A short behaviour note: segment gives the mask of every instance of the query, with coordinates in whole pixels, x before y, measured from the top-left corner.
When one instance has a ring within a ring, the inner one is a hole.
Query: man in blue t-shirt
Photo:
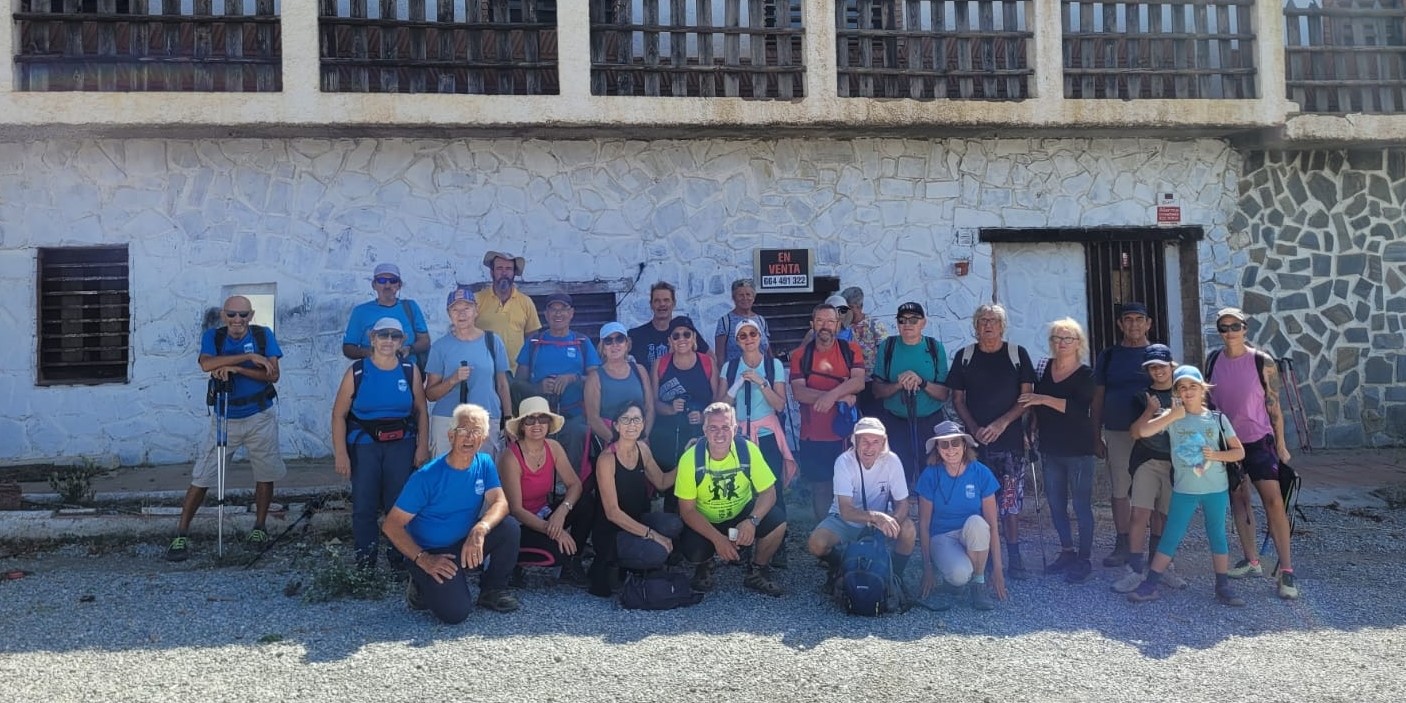
[[[568,293],[555,293],[548,297],[546,306],[547,328],[529,335],[517,357],[515,379],[530,386],[527,396],[538,395],[547,398],[553,409],[567,419],[555,437],[566,451],[572,466],[579,471],[587,437],[587,428],[583,400],[584,378],[595,371],[602,363],[595,345],[587,337],[571,330],[570,325],[574,315],[573,301]]]
[[[184,561],[189,553],[189,526],[210,487],[219,481],[220,452],[230,453],[242,446],[246,449],[255,479],[255,525],[245,539],[252,544],[262,544],[269,539],[264,526],[275,483],[286,475],[286,466],[280,454],[274,384],[279,380],[279,360],[282,354],[271,329],[251,324],[254,313],[250,300],[242,296],[232,296],[224,302],[222,314],[226,326],[207,330],[203,333],[198,361],[202,371],[210,374],[215,394],[207,450],[196,460],[178,524],[178,533],[169,546],[165,556],[168,561]],[[223,418],[226,442],[220,442],[218,435]]]
[[[376,299],[358,305],[353,309],[344,334],[342,349],[346,358],[353,360],[369,357],[371,353],[370,331],[376,321],[385,317],[396,318],[407,332],[405,344],[397,353],[402,359],[414,355],[416,364],[423,370],[431,342],[423,312],[414,300],[397,298],[402,286],[400,271],[395,264],[382,263],[373,268],[372,287],[376,294]]]
[[[1129,534],[1131,518],[1130,496],[1132,481],[1129,465],[1133,447],[1130,427],[1140,414],[1136,399],[1143,394],[1151,381],[1143,367],[1151,322],[1147,308],[1142,302],[1126,302],[1119,307],[1118,327],[1122,334],[1121,341],[1098,354],[1094,367],[1096,387],[1091,409],[1095,438],[1095,455],[1105,459],[1111,490],[1112,512],[1116,533],[1115,550],[1103,560],[1104,567],[1124,566],[1129,554]]]

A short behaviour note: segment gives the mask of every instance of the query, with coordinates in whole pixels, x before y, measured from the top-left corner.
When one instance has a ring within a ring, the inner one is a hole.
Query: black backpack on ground
[[[619,597],[621,607],[627,609],[652,610],[667,610],[694,605],[702,601],[705,594],[691,590],[689,575],[662,570],[656,570],[651,572],[641,573],[632,571],[627,574]]]

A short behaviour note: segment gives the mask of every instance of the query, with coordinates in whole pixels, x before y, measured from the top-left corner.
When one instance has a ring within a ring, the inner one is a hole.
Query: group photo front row
[[[688,316],[676,314],[675,287],[662,281],[650,288],[651,319],[633,329],[608,321],[594,341],[572,330],[573,298],[564,292],[547,297],[543,327],[530,300],[514,286],[523,259],[490,251],[484,260],[493,284],[477,292],[458,285],[446,297],[449,333],[432,341],[419,306],[399,297],[399,268],[381,263],[372,274],[377,298],[354,310],[342,352],[350,358],[331,407],[333,466],[351,485],[352,538],[357,567],[407,572],[406,603],[448,623],[462,622],[476,606],[501,612],[516,611],[529,568],[551,568],[554,579],[634,608],[687,606],[714,588],[718,563],[740,563],[746,588],[774,598],[786,592],[775,570],[789,568],[787,490],[803,489],[789,510],[810,508],[815,528],[799,542],[817,562],[817,585],[852,612],[891,610],[897,600],[941,609],[961,602],[983,611],[1006,599],[1009,582],[1030,578],[1019,529],[1029,483],[1047,503],[1060,551],[1042,572],[1081,585],[1094,575],[1094,478],[1101,458],[1108,473],[1115,549],[1098,563],[1119,570],[1111,588],[1138,603],[1188,586],[1173,561],[1197,511],[1201,510],[1218,603],[1244,606],[1231,581],[1262,576],[1252,498],[1258,494],[1278,558],[1272,573],[1279,598],[1298,598],[1279,472],[1288,461],[1275,365],[1247,343],[1249,317],[1236,307],[1219,310],[1213,321],[1224,343],[1199,367],[1177,363],[1169,346],[1151,341],[1147,306],[1127,301],[1116,310],[1120,340],[1092,358],[1083,325],[1069,317],[1049,323],[1045,355],[1006,340],[1007,311],[999,304],[981,304],[971,317],[975,340],[950,355],[942,342],[927,335],[924,306],[906,301],[893,319],[898,332],[863,311],[863,291],[850,287],[813,308],[807,338],[782,361],[772,348],[749,278],[733,284],[734,308],[720,318],[711,345]],[[199,367],[211,376],[209,443],[196,462],[167,560],[184,561],[193,547],[189,527],[209,488],[222,484],[228,455],[243,446],[255,480],[253,527],[243,538],[253,546],[269,542],[266,520],[276,484],[288,471],[279,453],[276,385],[282,351],[271,329],[254,324],[250,299],[232,295],[201,343]],[[1232,515],[1244,557],[1231,564],[1226,515]],[[917,588],[907,589],[903,578],[916,549],[921,567]],[[799,405],[796,447],[788,438],[787,407]],[[479,572],[473,600],[468,573]]]

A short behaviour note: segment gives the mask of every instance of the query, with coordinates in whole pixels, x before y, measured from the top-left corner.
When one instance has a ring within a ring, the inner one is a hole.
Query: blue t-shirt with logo
[[[1000,486],[990,469],[979,461],[972,461],[965,468],[962,473],[953,478],[943,466],[928,466],[920,476],[916,488],[918,495],[931,501],[934,505],[929,531],[930,535],[938,535],[962,529],[969,516],[982,514],[982,502],[984,498],[995,494]]]
[[[530,370],[529,381],[535,385],[550,376],[572,374],[583,380],[588,370],[600,366],[602,362],[594,344],[587,338],[572,332],[560,337],[552,335],[545,329],[529,338],[521,349],[516,360],[517,367],[528,366]],[[571,384],[561,395],[560,406],[563,415],[576,415],[583,411],[583,385],[579,380]]]
[[[232,374],[233,383],[229,397],[231,401],[226,414],[228,419],[238,419],[250,417],[271,406],[272,401],[267,399],[256,402],[236,404],[234,401],[244,398],[252,398],[264,392],[270,384],[249,377],[242,374]],[[222,350],[215,350],[215,339],[218,328],[207,329],[202,337],[200,352],[200,356],[232,356],[249,353],[259,353],[256,338],[251,325],[242,338],[225,337]],[[265,328],[266,344],[264,355],[269,358],[281,358],[282,352],[271,329]],[[253,361],[247,361],[238,365],[245,368],[259,368]]]
[[[428,333],[426,318],[415,300],[397,300],[392,306],[383,306],[375,299],[355,306],[350,316],[344,334],[343,343],[369,348],[371,344],[370,332],[376,321],[384,317],[394,318],[400,322],[405,333],[404,346],[412,346],[416,333]],[[408,305],[410,317],[405,314]]]
[[[382,420],[408,418],[413,415],[414,401],[413,391],[402,366],[411,362],[400,362],[390,370],[379,369],[369,358],[362,362],[362,380],[351,405],[351,412],[360,420]],[[363,431],[357,423],[349,421],[347,440],[349,444],[363,444],[375,441]],[[407,431],[406,438],[414,437],[414,432]]]
[[[481,452],[476,455],[468,468],[461,470],[448,465],[447,455],[442,455],[411,474],[394,506],[415,516],[407,526],[407,530],[422,549],[436,549],[451,546],[464,539],[481,514],[485,493],[501,486],[495,464],[488,453]]]

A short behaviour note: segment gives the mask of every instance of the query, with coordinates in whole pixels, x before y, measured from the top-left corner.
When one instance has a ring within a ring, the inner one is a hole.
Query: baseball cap
[[[824,300],[825,304],[833,306],[837,308],[840,307],[848,307],[849,305],[848,301],[843,297],[838,294],[832,294]]]
[[[926,317],[924,309],[919,303],[910,301],[900,305],[897,311],[897,317],[909,316]]]
[[[879,419],[872,417],[862,417],[856,423],[852,432],[853,435],[868,434],[886,436],[886,428]]]
[[[600,329],[599,338],[603,340],[614,334],[624,335],[628,338],[628,333],[626,328],[623,324],[613,321],[604,324]]]
[[[761,331],[760,325],[754,320],[750,318],[743,318],[736,323],[733,332],[734,337],[745,327],[750,327],[756,330],[760,335]]]
[[[1172,352],[1168,346],[1161,344],[1151,344],[1145,350],[1142,366],[1159,364],[1164,365],[1172,365],[1173,361]]]
[[[385,330],[392,330],[404,333],[403,327],[398,319],[390,317],[382,317],[375,322],[372,328],[373,332]]]
[[[392,275],[398,278],[401,278],[401,274],[399,268],[395,264],[389,263],[381,263],[376,265],[373,271],[373,277],[380,276],[386,274]]]
[[[458,286],[449,293],[447,300],[446,307],[452,307],[456,302],[463,301],[467,302],[476,306],[477,302],[472,292],[468,287],[462,286]]]
[[[1142,302],[1131,301],[1122,304],[1119,309],[1119,318],[1131,314],[1136,314],[1144,316],[1148,316],[1148,307]]]
[[[1232,317],[1242,322],[1247,321],[1247,316],[1245,312],[1239,308],[1233,307],[1226,307],[1217,311],[1215,318],[1217,320],[1227,316]]]
[[[1183,365],[1176,368],[1173,374],[1173,386],[1183,380],[1190,380],[1202,385],[1206,385],[1202,374],[1200,370],[1193,366],[1187,365]]]
[[[570,307],[573,306],[572,298],[568,293],[553,293],[547,297],[544,307],[549,306],[554,303],[562,303]]]

